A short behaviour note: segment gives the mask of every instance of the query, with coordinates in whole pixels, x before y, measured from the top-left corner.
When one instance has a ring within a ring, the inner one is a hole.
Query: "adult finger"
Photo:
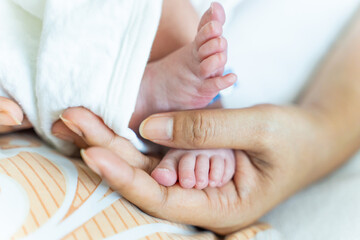
[[[159,204],[163,202],[164,193],[162,187],[149,175],[150,171],[145,170],[131,166],[125,161],[111,151],[105,148],[93,147],[81,152],[81,154],[84,160],[90,168],[104,179],[105,179],[110,186],[136,205],[151,212],[158,212],[160,208]]]
[[[132,165],[143,169],[147,168],[149,169],[154,167],[159,162],[146,157],[142,154],[126,139],[117,135],[110,129],[109,129],[99,117],[88,110],[81,107],[73,108],[65,110],[61,116],[61,120],[67,128],[71,130],[76,136],[81,138],[88,146],[97,146],[106,148],[121,156]],[[59,126],[54,125],[52,130],[59,134],[58,129],[55,128]],[[74,135],[66,135],[70,137]]]
[[[23,113],[21,109],[16,103],[9,99],[4,97],[0,97],[0,125],[10,126],[14,126],[21,125],[21,124],[23,120]]]
[[[52,127],[52,134],[56,137],[62,140],[73,143],[78,147],[82,149],[82,148],[86,148],[89,147],[87,143],[83,140],[83,138],[78,135],[71,130],[66,126],[62,120],[59,120],[55,122]]]
[[[149,174],[151,169],[144,170],[130,165],[120,156],[105,148],[93,147],[81,152],[84,160],[88,165],[92,169],[102,177],[114,190],[119,192],[124,197],[144,211],[153,216],[166,219],[173,221],[196,225],[201,225],[199,220],[193,216],[203,216],[204,214],[215,215],[213,212],[205,213],[210,207],[211,203],[208,198],[209,195],[216,195],[215,190],[210,193],[206,193],[202,191],[194,189],[184,189],[177,185],[170,187],[165,187],[158,184]],[[188,206],[179,212],[179,205]],[[205,218],[202,224],[208,224],[209,219]]]
[[[13,101],[9,99],[4,97],[0,97],[0,133],[9,133],[22,130],[31,128],[32,126],[31,124],[25,116],[24,118],[23,112],[18,104],[17,104]]]
[[[274,125],[273,116],[277,114],[275,106],[262,105],[244,109],[227,109],[205,110],[176,112],[152,115],[143,122],[140,127],[140,134],[146,139],[162,145],[175,148],[196,149],[219,148],[241,149],[251,151],[262,151],[271,140],[272,133],[276,131],[277,122]]]

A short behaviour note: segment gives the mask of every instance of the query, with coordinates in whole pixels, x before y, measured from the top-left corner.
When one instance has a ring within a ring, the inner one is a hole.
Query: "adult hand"
[[[0,133],[7,133],[24,129],[30,128],[31,124],[25,119],[24,121],[24,117],[23,112],[19,105],[15,103],[15,102],[4,97],[0,97]]]
[[[93,146],[82,152],[82,156],[89,166],[100,175],[117,191],[144,211],[154,216],[177,222],[200,226],[221,234],[226,234],[240,229],[254,222],[280,202],[301,188],[330,171],[336,166],[327,160],[332,157],[331,152],[324,150],[324,146],[334,149],[334,145],[327,137],[327,125],[319,115],[294,107],[281,107],[265,105],[246,109],[232,110],[209,110],[180,112],[154,115],[145,120],[141,127],[141,132],[144,137],[158,143],[171,147],[194,148],[228,148],[239,149],[236,153],[236,172],[232,181],[220,188],[207,188],[203,190],[184,189],[177,185],[170,187],[162,187],[149,175],[160,159],[142,155],[126,140],[117,136],[103,124],[99,118],[83,108],[77,108],[64,111],[63,122],[89,146]],[[62,129],[59,121],[53,128],[56,130]]]
[[[360,128],[359,124],[360,114],[360,72],[357,64],[360,60],[360,51],[353,51],[360,48],[360,13],[341,41],[324,62],[314,79],[312,86],[303,94],[298,107],[282,107],[267,105],[235,110],[207,110],[160,114],[149,117],[142,125],[140,131],[143,137],[166,146],[188,148],[228,148],[239,149],[236,153],[236,172],[232,181],[220,188],[207,188],[203,190],[183,189],[177,185],[167,188],[159,185],[149,175],[160,159],[148,157],[141,154],[126,140],[117,136],[103,124],[101,120],[84,109],[74,109],[64,112],[64,122],[83,143],[92,147],[83,152],[83,157],[90,167],[97,172],[116,190],[144,211],[161,218],[199,226],[224,234],[237,230],[255,221],[277,204],[298,190],[335,169],[360,148]],[[54,130],[63,128],[59,122]]]

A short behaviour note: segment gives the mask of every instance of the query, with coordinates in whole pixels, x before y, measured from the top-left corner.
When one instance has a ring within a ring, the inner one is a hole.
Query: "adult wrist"
[[[313,162],[314,166],[317,170],[320,178],[324,176],[332,171],[337,169],[340,165],[347,161],[356,151],[360,146],[359,142],[356,142],[357,129],[353,129],[351,134],[349,130],[350,125],[348,125],[346,116],[342,116],[333,111],[332,107],[308,103],[300,105],[300,108],[310,117],[317,135],[317,142],[314,151],[317,151],[316,158]]]

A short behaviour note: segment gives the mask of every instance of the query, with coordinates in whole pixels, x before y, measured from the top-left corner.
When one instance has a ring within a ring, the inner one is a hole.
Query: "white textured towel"
[[[1,95],[13,98],[20,104],[37,132],[43,137],[65,153],[71,153],[72,147],[52,136],[50,131],[52,124],[67,107],[84,106],[103,118],[104,122],[118,134],[129,139],[141,150],[145,150],[145,146],[138,140],[134,132],[127,127],[135,107],[138,90],[156,32],[161,14],[162,0],[107,0],[0,0],[0,73]]]

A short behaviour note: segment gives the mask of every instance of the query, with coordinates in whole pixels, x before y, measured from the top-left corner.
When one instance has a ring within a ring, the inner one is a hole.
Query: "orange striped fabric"
[[[30,204],[30,211],[25,221],[20,229],[13,235],[12,239],[20,239],[40,229],[42,225],[49,221],[59,209],[62,205],[67,191],[66,180],[60,167],[56,165],[53,161],[37,153],[28,151],[24,152],[19,152],[16,156],[0,159],[0,173],[9,176],[22,186],[28,196]],[[176,224],[149,216],[124,199],[120,198],[96,214],[83,224],[71,232],[64,235],[63,239],[69,240],[84,239],[105,239],[133,228],[146,225],[159,223],[172,225],[185,230],[190,230],[187,226]],[[74,165],[78,173],[76,192],[69,209],[68,209],[63,221],[72,216],[80,207],[84,205],[87,201],[98,188],[102,180],[79,160],[70,160]],[[0,148],[4,150],[9,149],[38,147],[41,145],[37,140],[27,136],[21,135],[14,135],[0,138]],[[149,235],[141,239],[152,240],[163,240],[167,239],[176,240],[211,240],[218,239],[217,236],[209,232],[200,232],[191,236],[184,236],[161,232]],[[272,228],[266,224],[258,224],[225,238],[228,240],[245,240],[253,238],[257,233]],[[108,189],[101,199],[105,199],[113,193],[112,189]],[[19,140],[12,144],[14,139]],[[23,145],[26,141],[28,144]]]

